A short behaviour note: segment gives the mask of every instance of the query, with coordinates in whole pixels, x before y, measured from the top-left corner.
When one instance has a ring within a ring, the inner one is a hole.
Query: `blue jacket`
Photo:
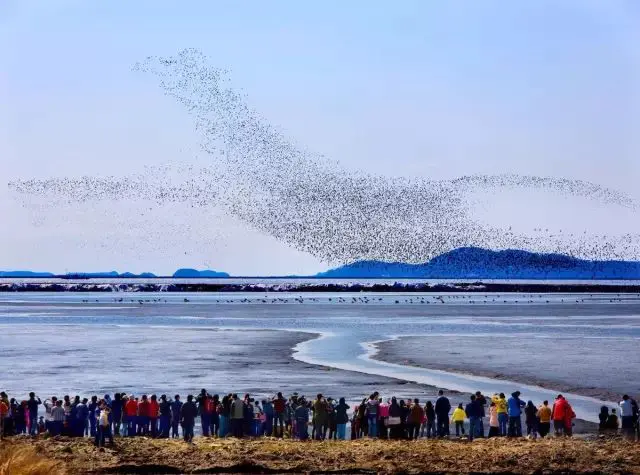
[[[467,404],[465,410],[467,417],[471,419],[473,417],[479,418],[483,417],[483,413],[482,406],[478,401],[474,401]]]
[[[520,417],[522,412],[522,408],[525,408],[526,403],[518,398],[513,396],[508,399],[508,413],[510,417]]]
[[[451,407],[449,399],[444,396],[440,396],[436,401],[435,408],[435,413],[440,417],[448,417]]]
[[[174,400],[171,404],[171,408],[172,420],[175,421],[180,421],[181,407],[182,409],[183,402],[179,400]]]

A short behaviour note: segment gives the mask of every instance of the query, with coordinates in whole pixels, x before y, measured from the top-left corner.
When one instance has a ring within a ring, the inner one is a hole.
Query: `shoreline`
[[[568,293],[582,294],[589,293],[626,294],[640,293],[640,283],[636,280],[611,283],[594,281],[587,283],[563,282],[559,281],[545,282],[523,281],[487,282],[470,280],[466,281],[436,282],[421,281],[415,282],[389,279],[387,282],[376,282],[372,280],[363,282],[352,281],[343,283],[325,282],[321,279],[316,282],[278,282],[270,283],[248,282],[143,282],[101,282],[99,279],[79,282],[49,282],[27,281],[22,279],[12,282],[0,282],[0,293],[69,292],[84,292],[107,293],[114,292],[153,293],[157,292],[170,293],[208,293],[243,292],[270,293],[293,292],[326,293],[357,292],[388,293],[398,292],[417,293]]]
[[[427,364],[421,363],[410,357],[398,355],[392,347],[394,342],[398,343],[408,339],[418,338],[414,336],[403,336],[370,343],[370,347],[374,350],[368,358],[387,363],[395,363],[398,358],[402,358],[402,364],[406,366],[436,370],[450,373],[467,374],[473,376],[488,378],[500,381],[509,381],[526,385],[536,386],[561,393],[568,393],[600,400],[613,402],[621,399],[622,393],[602,388],[587,388],[549,380],[543,378],[533,379],[514,373],[507,374],[499,371],[492,371],[484,369],[464,367],[450,364],[431,361]]]

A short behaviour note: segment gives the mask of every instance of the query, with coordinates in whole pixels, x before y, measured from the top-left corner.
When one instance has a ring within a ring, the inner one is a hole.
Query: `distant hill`
[[[12,278],[35,277],[53,277],[55,274],[47,272],[43,272],[25,271],[17,270],[15,271],[0,271],[0,278]]]
[[[116,271],[110,271],[106,272],[92,272],[88,273],[84,272],[80,272],[68,273],[57,277],[74,278],[156,278],[156,275],[152,273],[146,272],[140,274],[136,274],[129,272],[119,273]]]
[[[174,278],[225,278],[229,277],[229,274],[225,272],[221,272],[210,270],[197,271],[196,269],[184,268],[176,271],[173,275]]]
[[[640,279],[640,262],[626,261],[599,261],[583,260],[560,254],[546,254],[515,250],[494,251],[475,247],[466,247],[453,250],[436,257],[426,263],[420,264],[392,263],[377,261],[360,261],[317,274],[317,277],[330,278],[428,278],[461,279],[477,278],[492,279]]]
[[[86,273],[86,272],[76,272],[64,274],[56,274],[48,272],[21,271],[0,271],[0,278],[53,278],[69,278],[67,279],[78,278],[84,279],[93,278],[155,278],[155,275],[147,272],[139,274],[129,273],[131,272],[118,273],[117,271],[99,272]]]

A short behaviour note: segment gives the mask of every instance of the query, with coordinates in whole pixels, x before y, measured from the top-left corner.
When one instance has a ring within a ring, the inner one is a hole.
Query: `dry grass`
[[[4,444],[0,446],[0,475],[65,475],[67,472],[61,462],[45,456],[39,455],[33,447],[26,445]]]
[[[491,439],[472,442],[425,440],[415,442],[365,440],[341,442],[302,442],[272,439],[248,440],[197,438],[195,444],[187,444],[177,440],[156,440],[144,438],[116,439],[116,446],[102,451],[95,448],[88,439],[23,439],[16,443],[36,450],[53,460],[61,461],[71,474],[138,473],[300,473],[331,472],[352,473],[356,472],[417,474],[422,473],[585,473],[640,474],[640,444],[616,439],[582,440],[577,439],[517,440]],[[44,472],[0,472],[5,473],[64,473],[48,471]]]

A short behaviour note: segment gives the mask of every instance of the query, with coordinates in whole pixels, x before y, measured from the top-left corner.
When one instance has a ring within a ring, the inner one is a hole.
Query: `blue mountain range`
[[[640,279],[640,262],[628,261],[608,261],[584,260],[565,255],[536,253],[519,250],[494,251],[475,247],[465,247],[456,249],[436,257],[426,263],[418,264],[410,264],[394,262],[370,261],[359,261],[317,274],[318,278],[394,278],[487,279]]]
[[[173,275],[174,278],[225,278],[229,277],[229,274],[225,272],[220,272],[211,270],[207,270],[199,271],[195,269],[183,268],[176,271]]]
[[[584,260],[565,255],[536,253],[519,250],[494,251],[475,247],[465,247],[450,251],[421,264],[375,261],[359,261],[316,274],[320,278],[397,278],[462,279],[526,279],[623,280],[640,279],[640,262],[630,261],[612,261]],[[141,274],[109,272],[55,274],[48,272],[18,271],[0,271],[0,278],[27,278],[31,277],[48,278],[56,277],[73,278],[156,278],[154,274],[146,272]],[[187,268],[177,269],[172,278],[225,278],[230,277],[228,273],[211,270],[199,270]]]

